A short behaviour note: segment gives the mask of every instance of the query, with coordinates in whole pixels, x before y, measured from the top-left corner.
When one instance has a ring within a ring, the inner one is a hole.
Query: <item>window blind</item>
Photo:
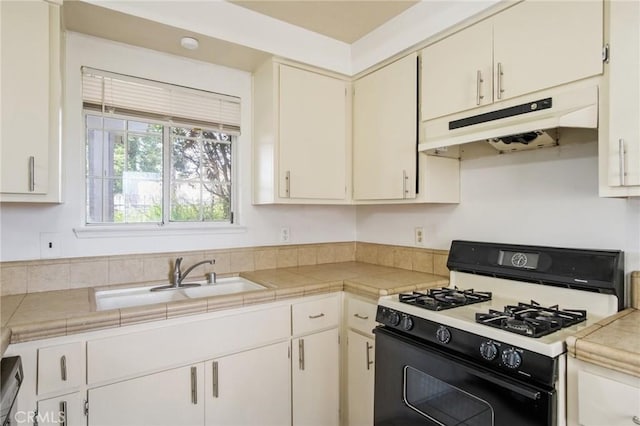
[[[214,129],[230,134],[238,135],[240,131],[240,98],[227,95],[179,86],[166,83],[83,67],[82,72],[83,85],[82,92],[84,108],[105,113],[113,113],[138,116],[156,120],[169,121],[177,124]]]

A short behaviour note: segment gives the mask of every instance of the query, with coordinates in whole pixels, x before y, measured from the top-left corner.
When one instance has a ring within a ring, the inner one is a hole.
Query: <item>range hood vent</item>
[[[524,97],[480,108],[472,116],[468,112],[440,118],[424,122],[424,142],[419,145],[419,151],[438,151],[445,147],[480,141],[486,141],[501,153],[539,148],[558,145],[558,128],[568,128],[597,129],[598,121],[598,86],[589,86],[571,90],[567,88],[544,92],[543,96],[538,95],[533,100],[525,101]]]

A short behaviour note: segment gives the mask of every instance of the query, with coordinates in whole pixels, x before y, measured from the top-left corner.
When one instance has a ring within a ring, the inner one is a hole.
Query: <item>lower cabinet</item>
[[[366,337],[349,329],[347,337],[348,399],[348,426],[369,426],[373,425],[374,417],[373,407],[374,399],[374,341],[372,337]]]
[[[204,422],[204,365],[200,363],[190,366],[177,368],[89,390],[88,395],[89,410],[88,417],[88,426],[104,426],[142,425],[167,426],[202,426]]]
[[[339,346],[339,336],[338,327],[329,330],[293,339],[292,376],[292,384],[293,426],[326,426],[339,425],[339,367],[340,363]]]
[[[289,342],[283,342],[216,359],[205,363],[205,388],[203,396],[205,411],[205,424],[222,426],[241,425],[281,426],[291,424],[291,406]]]
[[[84,414],[84,400],[83,395],[79,392],[75,392],[70,394],[44,400],[38,401],[37,408],[36,418],[38,426],[60,425],[69,426],[78,426],[87,424]],[[22,419],[18,418],[16,420],[20,421]]]

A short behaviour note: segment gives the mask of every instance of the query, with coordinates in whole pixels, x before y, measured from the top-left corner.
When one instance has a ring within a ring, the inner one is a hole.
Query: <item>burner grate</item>
[[[506,305],[503,312],[490,309],[488,313],[476,313],[476,322],[515,333],[536,338],[550,334],[558,330],[577,324],[586,320],[587,316],[586,310],[582,310],[566,309],[562,310],[556,305],[549,307],[542,306],[534,301],[530,303],[518,303],[518,305]]]
[[[430,289],[426,291],[415,291],[411,293],[399,293],[399,301],[401,302],[431,310],[438,311],[491,300],[492,295],[491,292],[481,292],[470,289],[446,288],[440,288]]]

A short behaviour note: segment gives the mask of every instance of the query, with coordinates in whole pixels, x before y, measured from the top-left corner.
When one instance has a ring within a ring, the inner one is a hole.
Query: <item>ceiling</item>
[[[249,1],[239,0],[228,0],[232,3],[237,5],[271,17],[309,30],[349,44],[354,42],[407,9],[419,1],[397,0],[376,0],[372,1],[360,0],[332,0],[328,1],[306,0],[299,1],[293,0],[276,1],[266,0]]]
[[[64,27],[68,30],[141,47],[252,72],[271,55],[266,52],[182,29],[78,0],[65,0],[62,7]],[[286,0],[280,1],[261,0],[257,1],[229,1],[235,5],[326,36],[348,44],[352,43],[417,3],[419,1],[395,0],[323,0]],[[201,46],[196,50],[186,50],[180,46],[180,38],[188,35],[198,39]]]

